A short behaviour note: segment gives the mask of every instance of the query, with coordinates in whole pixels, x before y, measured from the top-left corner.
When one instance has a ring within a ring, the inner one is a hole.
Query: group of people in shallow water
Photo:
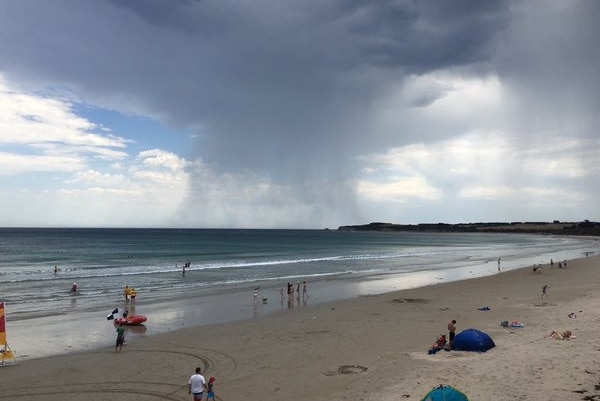
[[[125,303],[128,303],[135,304],[136,297],[137,293],[135,289],[126,285],[123,292],[125,301]]]
[[[78,293],[78,286],[76,282],[73,282],[73,283],[70,289],[70,293],[73,295],[77,295]],[[57,275],[60,270],[56,264],[54,267],[54,275]]]
[[[187,269],[190,268],[191,264],[191,262],[187,261],[189,262],[185,262],[182,266],[182,274],[185,275]],[[177,267],[177,264],[176,265]]]
[[[541,263],[539,264],[534,264],[533,267],[533,273],[541,273],[542,271],[543,264]],[[567,268],[567,260],[563,260],[565,261],[559,261],[558,264],[558,268],[562,269],[563,268]],[[550,267],[554,267],[554,262],[552,258],[550,261]]]
[[[306,280],[301,283],[298,281],[295,288],[293,283],[287,282],[287,292],[288,306],[293,308],[294,301],[295,296],[300,304],[300,295],[302,290],[302,300],[306,303],[309,297]],[[283,287],[280,291],[281,295],[282,304],[285,298]]]
[[[294,284],[289,282],[287,284],[287,291],[288,297],[293,297],[294,295]],[[302,296],[304,297],[308,297],[307,286],[306,281],[303,281],[302,286]],[[300,294],[301,285],[299,281],[298,280],[296,287],[296,293],[298,297]],[[283,287],[281,290],[281,295],[283,299],[284,294],[283,291]]]
[[[296,299],[300,306],[300,294],[302,294],[302,299],[305,306],[309,297],[306,280],[301,283],[298,281],[295,288],[293,283],[287,282],[287,293],[288,307],[293,307],[295,303]],[[254,289],[253,295],[254,297],[254,304],[255,310],[262,299],[262,304],[268,304],[268,298],[260,296],[260,286],[259,286]],[[282,306],[286,297],[285,296],[284,288],[283,287],[280,290],[281,298],[281,302]]]

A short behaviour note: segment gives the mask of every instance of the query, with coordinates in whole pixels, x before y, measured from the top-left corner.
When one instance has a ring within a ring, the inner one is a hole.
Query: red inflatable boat
[[[116,325],[138,325],[144,323],[147,319],[147,317],[142,315],[130,315],[132,316],[128,316],[125,318],[118,318],[114,319],[115,326]]]

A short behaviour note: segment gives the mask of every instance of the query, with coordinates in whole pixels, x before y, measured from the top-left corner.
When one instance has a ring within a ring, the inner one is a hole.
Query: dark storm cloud
[[[600,82],[597,78],[597,71],[600,64],[600,47],[597,43],[599,35],[598,20],[600,13],[600,2],[594,1],[559,2],[550,4],[543,1],[515,3],[514,14],[505,40],[506,45],[499,48],[493,60],[503,81],[517,92],[525,113],[519,121],[535,121],[539,128],[549,129],[562,119],[567,120],[574,117],[582,121],[592,122],[597,127],[597,111],[600,104]],[[586,133],[581,130],[578,135]]]
[[[535,211],[541,220],[548,210],[570,217],[597,210],[593,201],[598,198],[597,135],[600,83],[597,77],[600,55],[597,39],[600,2],[590,0],[570,1],[437,1],[322,1],[146,0],[142,1],[0,0],[0,73],[10,84],[37,91],[70,94],[84,103],[158,119],[183,133],[195,134],[197,147],[181,157],[195,166],[189,204],[208,207],[217,222],[251,226],[289,224],[296,226],[327,220],[364,222],[363,215],[392,220],[444,221],[523,216]],[[193,209],[185,208],[184,221]]]
[[[347,26],[349,36],[358,50],[356,63],[365,62],[383,67],[400,68],[402,72],[419,74],[440,68],[481,62],[489,60],[492,48],[490,44],[507,23],[508,13],[507,3],[502,1],[492,2],[460,1],[445,2],[433,1],[432,2],[389,2],[383,6],[378,2],[367,4],[358,1],[351,14],[362,16]]]
[[[406,1],[366,2],[362,1],[246,2],[180,0],[167,2],[157,1],[80,3],[73,1],[8,3],[2,20],[2,58],[0,68],[11,75],[73,87],[85,100],[124,110],[155,115],[172,124],[199,134],[202,140],[199,151],[206,160],[233,168],[246,167],[270,172],[273,177],[290,174],[342,174],[346,164],[358,151],[402,144],[402,136],[395,138],[396,143],[378,143],[369,133],[369,117],[373,101],[392,84],[400,82],[406,74],[423,74],[437,69],[489,62],[499,33],[503,31],[509,16],[507,2],[457,1]]]
[[[577,177],[566,176],[559,179],[548,177],[545,186],[561,188],[565,191],[587,192],[595,199],[600,194],[597,184],[599,170],[596,158],[592,156],[597,148],[598,128],[600,124],[600,82],[597,71],[600,64],[600,48],[596,42],[599,36],[598,21],[600,14],[600,2],[595,1],[557,2],[532,1],[515,3],[511,23],[506,35],[507,46],[500,47],[493,61],[504,84],[512,92],[511,130],[519,134],[517,139],[519,147],[532,153],[532,157],[544,156],[556,161],[565,155],[574,154],[573,165],[587,173]],[[538,156],[534,151],[549,144],[554,144],[552,151]]]

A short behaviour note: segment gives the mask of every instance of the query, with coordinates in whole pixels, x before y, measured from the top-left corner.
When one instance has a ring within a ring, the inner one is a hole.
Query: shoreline
[[[20,361],[75,352],[90,352],[105,347],[113,342],[113,323],[106,320],[107,314],[117,306],[121,312],[125,307],[130,308],[130,314],[148,315],[148,320],[144,325],[126,327],[130,343],[142,338],[167,333],[187,327],[196,327],[240,321],[260,319],[274,313],[286,313],[293,309],[314,307],[332,302],[349,300],[365,296],[374,296],[402,290],[415,289],[507,273],[529,267],[521,267],[525,260],[512,261],[508,259],[502,261],[502,271],[498,273],[495,260],[488,261],[484,264],[446,269],[408,272],[384,271],[374,274],[346,274],[329,277],[308,283],[310,298],[295,298],[290,304],[286,295],[282,298],[279,293],[286,290],[270,281],[261,283],[262,290],[257,299],[253,298],[253,287],[242,286],[231,288],[226,291],[218,290],[213,292],[195,291],[173,295],[169,300],[145,300],[142,293],[135,306],[126,304],[117,292],[113,293],[114,301],[106,301],[106,310],[77,310],[77,296],[70,299],[73,313],[50,315],[26,319],[10,320],[10,309],[7,313],[7,339],[12,349],[16,351]],[[265,305],[261,300],[264,296],[269,300]],[[527,263],[535,261],[538,257],[531,257]],[[35,330],[43,326],[43,332]]]
[[[569,261],[567,269],[545,265],[540,273],[535,274],[528,267],[489,276],[451,282],[288,309],[286,313],[271,313],[259,318],[197,327],[185,327],[154,335],[144,335],[126,344],[121,353],[114,353],[113,339],[98,349],[24,361],[3,370],[0,399],[56,400],[105,399],[109,392],[112,400],[128,400],[135,394],[149,399],[188,400],[186,380],[196,366],[202,366],[207,376],[217,377],[216,395],[218,400],[255,399],[319,401],[336,400],[392,401],[399,398],[420,399],[433,387],[442,383],[452,385],[465,393],[472,400],[581,400],[583,396],[600,394],[594,386],[600,383],[600,350],[592,345],[600,326],[600,295],[596,289],[600,279],[600,255]],[[440,352],[429,356],[426,351],[452,318],[457,320],[458,331],[472,327],[484,331],[494,339],[496,347],[483,354],[462,351]],[[544,338],[551,331],[573,331],[577,338],[567,341]],[[525,328],[504,328],[498,323],[503,320],[524,322]],[[541,286],[549,284],[549,299],[541,299]],[[577,319],[568,318],[569,313],[577,313]],[[55,340],[64,341],[65,332]],[[477,310],[489,305],[490,311]]]

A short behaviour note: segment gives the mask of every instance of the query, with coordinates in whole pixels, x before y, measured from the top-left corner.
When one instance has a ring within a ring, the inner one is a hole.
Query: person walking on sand
[[[125,336],[125,327],[121,324],[119,324],[116,329],[117,335],[115,348],[115,352],[120,352],[122,348],[124,342]]]
[[[191,376],[188,382],[188,393],[193,395],[193,401],[201,401],[202,399],[203,393],[206,388],[206,381],[204,377],[201,373],[201,368],[198,366],[195,370],[195,374]]]
[[[541,298],[543,299],[544,297],[549,298],[548,294],[547,293],[548,286],[546,283],[542,288],[542,294]]]
[[[214,385],[215,379],[214,377],[210,377],[210,378],[207,385],[207,397],[206,399],[207,401],[211,399],[215,400],[214,389]]]
[[[304,296],[308,297],[307,286],[307,285],[306,281],[303,281],[303,298]]]
[[[448,325],[449,337],[449,343],[448,348],[449,350],[453,349],[453,344],[455,336],[456,326],[456,320],[452,320]]]

